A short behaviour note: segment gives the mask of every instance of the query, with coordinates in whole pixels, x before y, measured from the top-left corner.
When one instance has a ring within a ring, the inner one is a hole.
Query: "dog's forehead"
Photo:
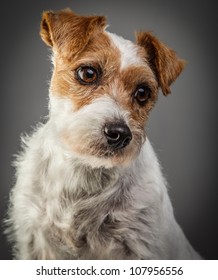
[[[107,35],[108,35],[112,45],[118,50],[121,58],[120,63],[121,61],[121,66],[120,64],[121,69],[123,69],[133,65],[136,66],[145,66],[146,64],[146,56],[144,52],[139,46],[135,44],[131,41],[127,40],[122,37],[115,34],[107,31]]]
[[[103,31],[105,32],[100,33],[96,36],[91,37],[89,42],[82,52],[78,55],[77,61],[73,60],[76,64],[81,63],[86,63],[86,61],[90,60],[90,62],[94,62],[99,63],[103,66],[109,69],[115,69],[122,72],[124,69],[124,71],[130,67],[139,67],[139,70],[143,68],[147,70],[151,70],[148,62],[147,62],[145,49],[136,44],[129,40],[124,39],[124,38],[113,33],[107,31]]]

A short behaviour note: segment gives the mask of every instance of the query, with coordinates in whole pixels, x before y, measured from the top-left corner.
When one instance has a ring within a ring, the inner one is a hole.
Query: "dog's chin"
[[[116,167],[126,167],[130,165],[135,159],[138,155],[139,153],[139,149],[135,149],[127,148],[127,147],[120,150],[114,151],[107,151],[104,153],[101,151],[103,150],[90,153],[83,153],[81,150],[80,152],[76,151],[71,151],[73,154],[82,164],[91,166],[93,168],[104,168],[108,169]]]
[[[126,167],[130,165],[131,163],[135,158],[135,157],[114,156],[106,157],[99,157],[91,155],[88,160],[87,156],[82,158],[84,159],[83,160],[84,164],[88,164],[89,165],[93,168],[104,168],[108,169],[116,167]]]

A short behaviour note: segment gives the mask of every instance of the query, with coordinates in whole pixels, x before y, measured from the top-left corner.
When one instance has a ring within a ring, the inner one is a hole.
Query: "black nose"
[[[129,128],[126,124],[120,123],[113,123],[105,126],[104,131],[104,133],[107,139],[108,144],[115,150],[124,148],[126,146],[129,144],[132,138],[132,136],[131,132]]]

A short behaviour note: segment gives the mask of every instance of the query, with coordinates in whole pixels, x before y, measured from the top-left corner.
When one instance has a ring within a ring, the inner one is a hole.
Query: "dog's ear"
[[[172,82],[176,79],[183,69],[185,65],[185,60],[179,59],[174,51],[166,46],[161,42],[154,36],[149,32],[138,32],[136,34],[137,44],[143,47],[146,51],[148,61],[157,78],[158,83],[164,95],[170,94],[170,86]]]
[[[42,17],[40,34],[43,41],[49,46],[63,54],[74,54],[82,51],[87,44],[91,36],[98,32],[103,30],[106,25],[106,18],[102,16],[80,16],[76,14],[69,9],[65,9],[57,12],[48,11],[43,13]]]

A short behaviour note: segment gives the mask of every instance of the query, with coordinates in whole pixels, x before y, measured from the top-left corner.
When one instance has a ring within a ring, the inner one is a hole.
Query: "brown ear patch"
[[[51,29],[50,25],[51,27],[52,16],[53,16],[52,12],[44,12],[42,17],[40,33],[42,39],[48,46],[52,47],[53,45],[53,40],[51,35],[52,35]]]
[[[44,12],[42,17],[40,34],[44,42],[49,46],[54,48],[60,52],[63,55],[68,57],[81,52],[84,48],[88,42],[91,36],[93,36],[104,29],[106,25],[106,18],[102,16],[81,16],[76,14],[69,9],[65,9],[57,12],[47,11],[49,12]]]
[[[149,32],[140,32],[136,34],[137,44],[145,49],[147,54],[147,59],[149,63],[157,78],[158,83],[161,88],[164,95],[170,94],[170,86],[172,82],[176,79],[183,69],[185,65],[185,61],[178,58],[174,50],[169,48],[162,43],[154,36]]]

